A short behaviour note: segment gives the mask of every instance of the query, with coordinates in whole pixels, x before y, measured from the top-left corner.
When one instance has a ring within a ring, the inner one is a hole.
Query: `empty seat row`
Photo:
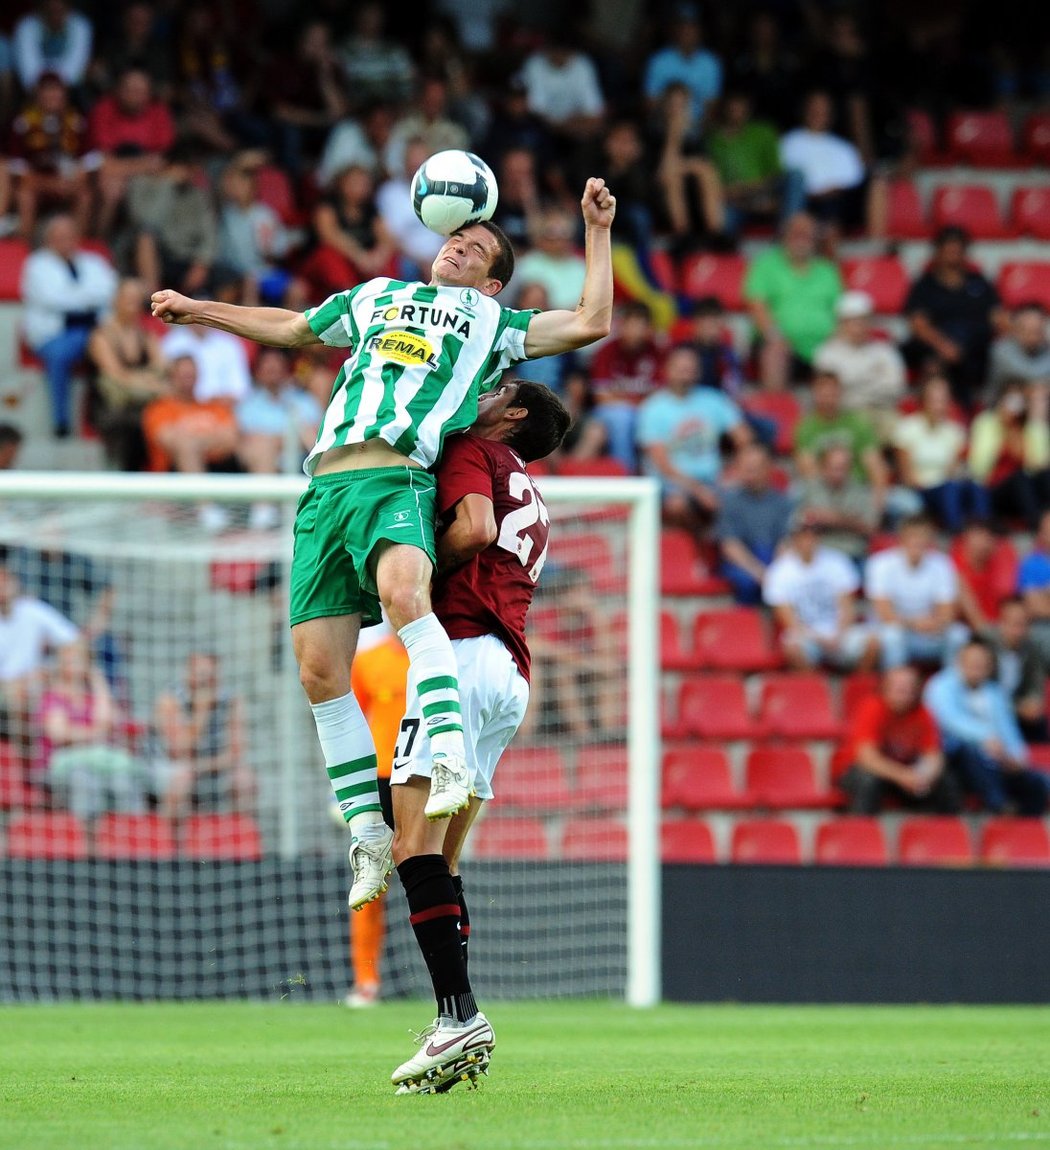
[[[902,821],[895,854],[891,851],[883,824],[876,818],[843,817],[825,821],[816,828],[812,860],[819,865],[856,866],[886,866],[895,861],[906,866],[966,866],[979,862],[992,866],[1050,867],[1050,834],[1040,820],[999,818],[987,820],[977,837],[976,848],[967,824],[959,818],[917,816]],[[628,856],[627,829],[621,821],[609,818],[583,818],[570,821],[556,834],[539,818],[516,819],[493,814],[481,820],[471,838],[471,851],[474,859],[499,860],[564,859],[595,862],[624,862]],[[727,861],[738,864],[799,865],[804,861],[799,831],[791,821],[777,819],[743,819],[732,827]],[[711,826],[699,819],[664,819],[660,831],[662,860],[667,863],[714,863],[720,860]]]
[[[958,164],[992,168],[1025,166],[1030,163],[1043,164],[1050,162],[1050,115],[1044,112],[1033,112],[1021,126],[1019,138],[1015,138],[1014,125],[1004,111],[958,111],[949,116],[945,124],[943,146],[939,138],[933,118],[924,110],[911,110],[908,115],[909,129],[922,165]]]
[[[762,683],[757,713],[752,713],[743,680],[737,675],[706,675],[684,680],[678,690],[674,710],[663,715],[661,725],[664,737],[670,739],[699,738],[709,740],[756,740],[773,738],[835,740],[843,734],[843,728],[827,678],[814,673],[767,674]]]
[[[690,646],[684,646],[676,616],[666,609],[660,612],[660,658],[663,669],[678,671],[711,670],[728,670],[750,672],[770,671],[782,666],[782,659],[773,639],[772,631],[763,613],[758,608],[734,607],[721,610],[700,610],[692,622]]]
[[[843,798],[838,792],[826,790],[820,783],[813,760],[805,746],[789,746],[752,747],[745,760],[743,789],[738,788],[734,780],[728,757],[722,748],[693,746],[667,750],[663,756],[661,802],[665,810],[680,808],[689,811],[718,810],[830,808],[841,804]]]
[[[90,829],[76,816],[65,812],[31,811],[12,817],[6,832],[6,853],[10,858],[30,859],[75,860],[93,857],[112,860],[143,859],[256,860],[262,857],[262,840],[258,825],[250,816],[234,814],[204,814],[189,817],[177,827],[171,820],[155,814],[130,814],[110,813],[102,815]]]

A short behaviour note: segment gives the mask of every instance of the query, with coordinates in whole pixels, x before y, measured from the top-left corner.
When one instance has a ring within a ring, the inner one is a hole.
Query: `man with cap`
[[[817,370],[830,372],[838,377],[842,390],[842,405],[846,410],[863,410],[874,423],[880,440],[885,442],[892,434],[897,415],[897,405],[906,389],[906,370],[903,358],[892,341],[880,337],[873,329],[871,321],[875,305],[869,294],[859,291],[846,291],[834,306],[837,324],[834,334],[816,350],[813,364]]]
[[[793,514],[789,541],[766,570],[762,585],[763,599],[773,610],[778,625],[785,659],[792,669],[807,669],[822,666],[843,670],[859,667],[867,671],[876,667],[879,650],[877,636],[871,629],[857,622],[857,593],[861,583],[856,566],[842,553],[822,544],[820,525],[801,508]]]

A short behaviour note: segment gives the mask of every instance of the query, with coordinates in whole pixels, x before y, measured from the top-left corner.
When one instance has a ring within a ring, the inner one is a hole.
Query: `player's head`
[[[555,393],[545,386],[528,381],[508,380],[479,398],[478,417],[473,430],[487,438],[497,439],[513,448],[526,463],[546,457],[560,445],[571,425],[571,416]]]
[[[458,286],[475,288],[483,294],[495,296],[509,283],[514,271],[515,262],[513,248],[507,236],[497,224],[486,220],[465,226],[450,235],[440,250],[432,266],[432,282],[442,286]]]

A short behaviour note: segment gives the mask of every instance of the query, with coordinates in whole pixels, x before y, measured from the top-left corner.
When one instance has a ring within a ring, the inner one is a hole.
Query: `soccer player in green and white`
[[[513,274],[513,249],[503,232],[489,221],[470,225],[450,236],[433,262],[429,285],[377,278],[335,295],[303,314],[278,308],[252,308],[190,298],[165,289],[152,295],[152,314],[169,323],[206,325],[269,345],[293,347],[319,343],[349,349],[305,469],[313,478],[298,506],[290,589],[292,638],[302,683],[311,704],[329,778],[351,832],[350,864],[355,874],[348,901],[354,910],[384,893],[392,866],[391,833],[381,819],[373,739],[350,687],[350,671],[360,627],[378,623],[382,605],[411,657],[409,688],[419,694],[434,763],[426,817],[447,819],[467,806],[473,785],[464,751],[456,660],[449,638],[431,610],[429,587],[435,561],[435,481],[430,469],[438,462],[445,437],[474,423],[479,395],[496,385],[503,370],[522,360],[573,351],[609,334],[613,296],[610,238],[616,200],[601,178],[588,179],[581,202],[586,238],[586,272],[583,293],[576,309],[532,313],[503,308],[494,300]]]

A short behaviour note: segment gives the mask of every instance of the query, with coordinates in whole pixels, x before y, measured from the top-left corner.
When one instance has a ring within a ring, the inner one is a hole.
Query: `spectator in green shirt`
[[[804,213],[795,213],[784,224],[782,244],[768,248],[752,261],[745,276],[744,293],[761,343],[760,372],[762,385],[771,390],[783,390],[791,379],[805,379],[817,347],[831,335],[836,325],[834,306],[843,289],[837,266],[828,259],[816,255],[817,226],[814,218]]]
[[[844,447],[850,452],[852,478],[867,483],[874,498],[876,512],[880,519],[885,506],[888,483],[887,469],[880,451],[875,426],[864,412],[843,408],[841,383],[834,373],[825,371],[814,374],[811,386],[812,408],[796,425],[794,445],[796,469],[801,480],[812,481],[818,479],[820,472],[819,458],[832,446]]]
[[[744,224],[755,219],[764,222],[774,219],[785,220],[803,208],[805,203],[805,184],[801,172],[783,169],[780,160],[778,131],[771,122],[753,119],[751,98],[746,92],[735,90],[726,94],[721,106],[717,125],[708,137],[707,150],[721,180],[725,202],[725,230],[736,236]]]

